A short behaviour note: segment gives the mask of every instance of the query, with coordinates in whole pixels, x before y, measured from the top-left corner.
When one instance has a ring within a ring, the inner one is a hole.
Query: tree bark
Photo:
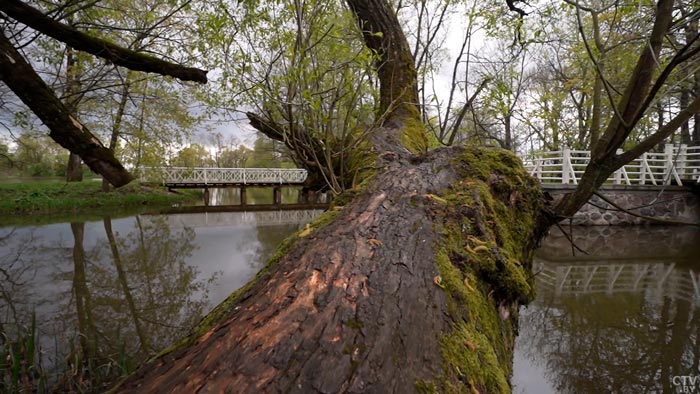
[[[21,55],[12,45],[3,32],[0,36],[0,78],[39,118],[50,130],[50,136],[63,147],[80,156],[92,170],[104,176],[110,183],[116,187],[122,186],[130,182],[133,178],[129,173],[106,147],[82,124],[76,119]]]
[[[358,19],[367,46],[378,54],[376,66],[380,81],[380,126],[371,138],[377,157],[377,171],[344,206],[342,196],[329,212],[286,241],[255,280],[220,304],[189,336],[126,379],[114,392],[240,392],[244,393],[277,392],[312,393],[508,392],[518,307],[533,297],[530,267],[533,248],[554,219],[543,209],[541,190],[513,154],[500,150],[451,147],[425,153],[419,147],[425,135],[417,106],[416,77],[408,46],[394,14],[384,0],[347,0]],[[625,117],[632,117],[639,108],[636,94],[649,91],[650,70],[640,69],[634,76],[620,106]],[[617,163],[615,152],[599,156],[586,180],[588,188],[577,195],[591,194],[597,181]],[[605,133],[595,151],[609,150],[621,135]],[[655,50],[665,26],[657,26],[650,46]],[[623,121],[612,120],[607,130],[624,131]],[[653,53],[644,51],[637,68],[653,60]],[[669,7],[669,0],[661,0],[660,7]],[[688,110],[700,104],[700,100],[689,105]],[[671,16],[664,8],[663,17]]]

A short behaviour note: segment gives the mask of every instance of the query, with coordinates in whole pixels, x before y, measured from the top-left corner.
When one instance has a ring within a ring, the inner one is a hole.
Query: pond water
[[[661,393],[700,392],[700,342],[700,232],[697,228],[669,227],[583,227],[572,229],[575,244],[589,254],[576,251],[560,231],[554,231],[543,243],[533,263],[538,293],[536,301],[521,310],[519,335],[517,339],[514,358],[513,392],[538,394],[561,393]]]
[[[210,205],[236,205],[240,204],[240,188],[210,188]],[[263,188],[259,187],[247,187],[246,192],[247,196],[246,200],[249,205],[258,204],[273,204],[273,189],[268,187]],[[282,204],[298,203],[300,188],[296,187],[282,187]],[[197,205],[204,205],[203,200],[197,202]]]
[[[254,276],[282,240],[318,215],[321,211],[270,211],[160,215],[139,215],[116,219],[106,216],[100,221],[62,223],[47,225],[0,228],[0,352],[0,385],[0,392],[9,391],[19,380],[12,376],[15,367],[1,363],[9,358],[35,367],[21,369],[19,381],[25,380],[33,390],[43,391],[38,384],[60,392],[71,390],[95,390],[182,337],[212,308]],[[30,357],[32,347],[39,348],[39,359]],[[84,364],[76,360],[90,360]]]
[[[47,225],[0,228],[0,354],[0,389],[4,393],[17,380],[36,391],[45,391],[38,384],[57,391],[96,391],[181,337],[214,306],[253,277],[282,240],[316,216],[321,211],[274,211],[155,215],[143,215]],[[683,393],[682,377],[696,378],[700,373],[700,230],[680,227],[592,227],[573,229],[575,244],[589,254],[576,251],[559,231],[553,231],[537,253],[534,265],[537,299],[522,310],[514,357],[513,392],[533,394],[564,393]],[[34,368],[18,367],[21,376],[13,381],[11,366],[1,364],[10,357]],[[38,359],[27,356],[31,347],[39,348]]]

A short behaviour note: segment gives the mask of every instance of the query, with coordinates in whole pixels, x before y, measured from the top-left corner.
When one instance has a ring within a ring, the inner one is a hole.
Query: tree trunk
[[[77,111],[80,100],[80,90],[81,84],[77,59],[72,48],[66,46],[66,61],[65,78],[64,103],[70,116],[77,117]],[[83,176],[82,161],[79,155],[70,152],[67,163],[66,170],[66,182],[79,182],[83,180]]]
[[[689,121],[685,121],[681,126],[680,131],[680,136],[681,144],[691,144],[691,137]],[[679,106],[680,110],[684,110],[688,107],[690,99],[690,92],[688,88],[682,85],[680,95]]]
[[[514,154],[500,150],[454,148],[433,151],[425,157],[383,162],[386,169],[376,175],[363,192],[345,206],[329,211],[306,229],[289,239],[254,282],[230,297],[212,312],[187,340],[139,370],[119,387],[117,392],[318,392],[409,393],[417,390],[507,392],[512,363],[512,349],[519,305],[533,297],[529,262],[536,241],[541,197],[537,183],[524,172]]]
[[[132,70],[128,70],[123,84],[118,106],[114,121],[110,138],[110,142],[108,146],[109,151],[113,153],[115,152],[120,134],[122,120],[124,115],[127,102],[129,97],[131,81],[133,74]],[[110,191],[109,183],[106,178],[103,177],[102,186],[102,190],[106,192]]]
[[[83,180],[83,176],[82,161],[79,155],[71,152],[68,159],[66,170],[66,182],[80,182]]]

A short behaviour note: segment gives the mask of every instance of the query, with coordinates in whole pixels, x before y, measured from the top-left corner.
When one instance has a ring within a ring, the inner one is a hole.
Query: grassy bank
[[[101,189],[101,182],[95,181],[74,182],[70,183],[59,181],[43,181],[22,183],[0,184],[0,215],[6,217],[13,215],[44,215],[82,213],[107,209],[129,209],[146,206],[164,206],[186,202],[198,198],[197,192],[177,193],[168,192],[165,188],[155,187],[145,187],[135,182],[116,190],[104,193]]]

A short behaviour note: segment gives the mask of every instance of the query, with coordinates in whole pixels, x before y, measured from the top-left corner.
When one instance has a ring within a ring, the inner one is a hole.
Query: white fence
[[[301,184],[306,180],[307,171],[303,169],[257,168],[200,168],[178,167],[140,167],[139,172],[139,179],[143,182],[154,182],[166,185],[210,185],[233,184],[245,185],[264,184]]]
[[[608,179],[608,183],[626,185],[668,185],[674,183],[681,186],[683,180],[691,180],[700,183],[700,146],[692,146],[667,144],[663,153],[654,153],[648,152],[618,170]],[[577,184],[584,172],[590,160],[590,151],[576,150],[566,148],[561,150],[541,153],[532,159],[525,159],[524,164],[530,173],[544,183]]]

